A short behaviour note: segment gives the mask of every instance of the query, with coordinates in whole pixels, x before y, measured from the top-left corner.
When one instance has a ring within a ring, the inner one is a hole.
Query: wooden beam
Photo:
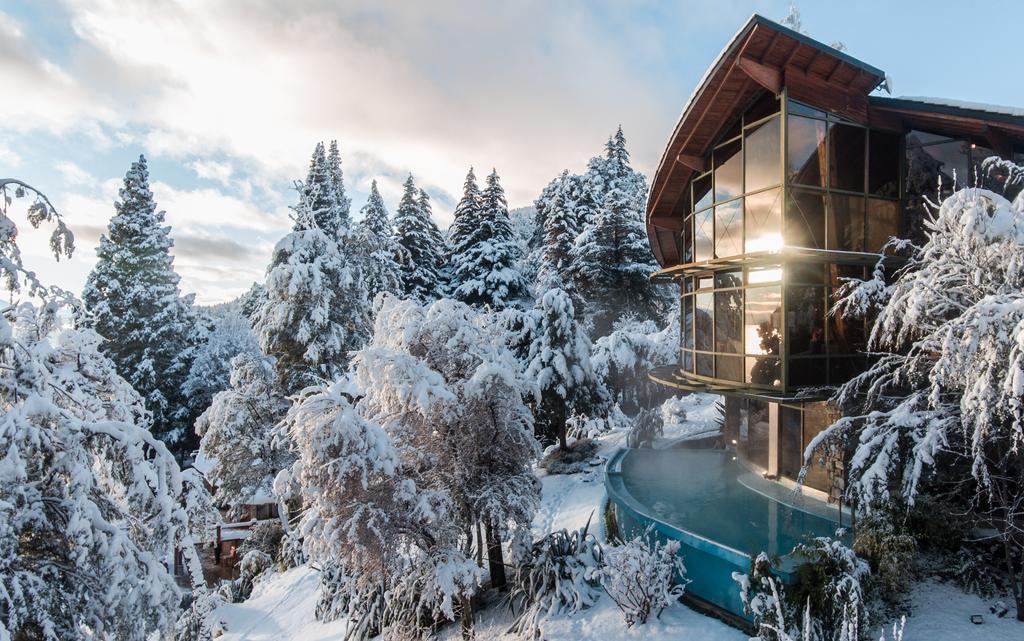
[[[700,156],[681,153],[677,155],[676,161],[697,172],[704,172],[707,168],[704,158]]]
[[[781,34],[778,30],[774,31],[771,39],[766,47],[758,57],[758,61],[763,63],[766,56],[770,53],[777,41]]]
[[[743,57],[739,57],[735,64],[742,71],[753,81],[777,95],[782,92],[782,74],[780,70],[776,68],[768,66],[750,58]]]
[[[811,68],[823,54],[821,49],[816,50],[814,55],[808,63],[803,70],[804,73],[810,75],[811,73]]]
[[[796,45],[787,56],[784,61],[780,68],[782,69],[786,69],[793,59],[803,46],[803,43],[797,40]]]
[[[1012,154],[1012,143],[1006,133],[993,126],[985,124],[982,129],[982,133],[989,146],[998,154],[1004,158],[1009,158]]]
[[[843,66],[844,62],[840,59],[836,58],[836,63],[832,70],[829,73],[826,78],[826,82],[831,82],[837,71]]]

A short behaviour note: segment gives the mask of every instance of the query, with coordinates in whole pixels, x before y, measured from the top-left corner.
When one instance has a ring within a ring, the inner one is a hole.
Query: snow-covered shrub
[[[639,412],[633,419],[633,424],[627,436],[627,447],[633,448],[652,447],[655,440],[664,434],[664,423],[661,412],[656,409],[646,409]]]
[[[913,576],[914,559],[918,550],[917,543],[912,535],[897,525],[894,518],[887,514],[876,512],[865,514],[858,520],[853,548],[858,556],[868,561],[871,571],[869,590],[872,596],[880,599],[887,605],[892,606],[897,605],[906,594]]]
[[[280,520],[273,519],[258,522],[250,528],[247,536],[238,549],[239,556],[244,558],[247,553],[254,550],[259,550],[273,559],[277,559],[280,555],[282,541],[285,533]]]
[[[513,628],[517,633],[539,639],[541,623],[547,618],[557,614],[575,614],[595,604],[600,595],[600,574],[602,563],[602,548],[594,536],[588,533],[589,521],[586,527],[576,531],[561,530],[554,532],[535,542],[527,557],[515,569],[508,601],[514,613],[518,611]]]
[[[854,620],[866,625],[869,621],[865,588],[870,575],[870,568],[867,562],[857,557],[854,551],[840,541],[827,537],[817,537],[811,543],[797,545],[791,554],[798,560],[795,584],[790,587],[790,603],[794,608],[809,607],[814,613],[814,623],[823,631],[838,629],[842,622]]]
[[[680,542],[675,540],[664,542],[657,540],[651,543],[652,534],[649,530],[645,535],[638,536],[616,547],[605,550],[604,566],[601,571],[600,578],[602,587],[623,612],[627,626],[646,623],[651,616],[658,618],[662,611],[682,596],[686,586],[684,562],[679,554]]]
[[[786,597],[782,584],[772,575],[772,560],[763,552],[752,560],[748,574],[734,572],[731,577],[738,583],[745,612],[752,618],[754,627],[760,641],[783,641],[791,637],[781,635],[797,630],[794,626],[803,612],[806,619],[803,627],[811,634],[809,611],[792,605]]]
[[[994,570],[995,565],[992,560],[975,548],[967,547],[962,547],[951,559],[950,573],[952,578],[965,590],[985,598],[990,598],[996,595],[1000,590],[1001,582]]]
[[[226,598],[222,590],[210,588],[203,586],[194,586],[189,600],[185,605],[175,624],[173,641],[209,641],[221,635],[223,631],[219,620],[216,616],[216,611],[220,606],[234,601],[234,597]]]
[[[238,592],[241,599],[246,599],[251,595],[254,585],[263,573],[272,568],[273,564],[273,558],[268,554],[258,549],[252,549],[245,553],[240,562],[239,567],[239,577],[236,581],[238,585]]]
[[[591,460],[596,456],[599,449],[599,443],[590,439],[583,439],[572,442],[566,450],[555,446],[550,447],[538,465],[541,469],[545,469],[550,474],[573,474],[581,472],[587,469]]]
[[[300,566],[307,562],[307,558],[304,550],[302,537],[296,529],[290,529],[284,533],[281,540],[277,562],[281,571]]]
[[[388,641],[406,641],[410,639],[422,639],[431,636],[439,623],[461,619],[463,629],[472,629],[472,613],[466,611],[480,579],[481,571],[475,563],[460,552],[453,550],[444,550],[416,559],[406,570],[398,575],[385,594],[385,605],[383,615],[383,640]]]

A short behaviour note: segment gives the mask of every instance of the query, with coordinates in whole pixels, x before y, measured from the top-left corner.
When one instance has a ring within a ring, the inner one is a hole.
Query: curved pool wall
[[[663,541],[670,539],[679,541],[689,583],[686,589],[687,596],[749,621],[751,617],[744,612],[738,584],[732,578],[732,572],[749,573],[751,558],[762,551],[783,556],[783,561],[775,573],[784,584],[794,580],[792,561],[784,556],[799,542],[815,536],[833,536],[839,524],[827,507],[801,503],[800,496],[784,502],[756,484],[769,485],[734,461],[732,453],[720,450],[624,450],[617,452],[607,463],[605,479],[608,498],[621,536],[629,538],[644,534],[650,527],[654,536]]]

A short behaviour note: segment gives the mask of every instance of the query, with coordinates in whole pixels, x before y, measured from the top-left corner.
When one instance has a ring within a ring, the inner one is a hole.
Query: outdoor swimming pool
[[[642,450],[621,450],[609,461],[606,473],[606,485],[619,529],[624,537],[636,536],[652,525],[658,537],[680,540],[689,583],[687,590],[690,595],[745,619],[737,583],[730,577],[733,571],[748,573],[751,558],[763,551],[771,555],[787,555],[795,545],[817,536],[834,536],[839,525],[839,511],[765,480],[734,461],[732,453],[719,450]],[[783,581],[791,581],[792,562],[784,558],[779,575]]]

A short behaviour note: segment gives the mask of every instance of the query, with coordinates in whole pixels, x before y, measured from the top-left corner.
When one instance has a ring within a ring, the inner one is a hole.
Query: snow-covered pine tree
[[[9,198],[37,194],[29,210],[29,222],[36,228],[45,222],[55,224],[50,244],[56,256],[71,256],[74,239],[46,198],[27,185],[11,179],[0,181],[0,259],[10,297],[26,289],[43,300],[43,306],[5,304],[0,307],[0,450],[5,454],[0,476],[0,635],[4,639],[81,640],[103,638],[138,640],[164,636],[173,626],[180,594],[164,563],[179,546],[185,553],[194,587],[203,583],[191,536],[186,506],[209,505],[189,494],[203,489],[186,483],[168,449],[146,429],[150,416],[140,395],[117,373],[115,365],[100,352],[101,337],[91,329],[59,330],[60,317],[80,304],[71,294],[43,285],[23,263],[17,243],[17,226],[7,215]]]
[[[460,243],[458,253],[453,253],[452,270],[454,289],[451,294],[457,299],[470,304],[501,309],[523,298],[527,294],[526,284],[518,268],[519,250],[510,222],[505,195],[496,171],[492,171],[487,180],[486,186],[480,198],[480,207],[475,229],[469,229],[469,235]]]
[[[389,216],[375,180],[373,180],[368,200],[361,211],[361,220],[357,223],[355,236],[358,242],[361,254],[364,258],[363,277],[368,297],[371,303],[380,292],[387,292],[397,296],[403,294],[401,265],[406,259],[405,249],[396,240]]]
[[[444,271],[445,267],[446,258],[448,254],[447,242],[444,235],[434,221],[430,197],[424,189],[420,188],[418,193],[417,202],[426,219],[431,222],[427,227],[428,232],[433,242],[438,249],[435,253],[437,260],[437,266],[439,274]]]
[[[628,312],[643,320],[656,318],[665,304],[665,296],[654,288],[649,278],[657,266],[647,240],[643,217],[647,187],[644,177],[630,167],[624,136],[621,127],[608,141],[605,158],[592,160],[586,176],[591,191],[598,201],[599,207],[591,220],[582,222],[582,229],[573,249],[573,283],[593,309],[588,315],[588,324],[595,337],[608,333],[616,319]]]
[[[195,341],[200,345],[197,349],[189,371],[183,384],[182,392],[192,414],[197,416],[209,406],[215,393],[229,388],[232,358],[240,354],[259,355],[260,351],[258,341],[253,333],[248,319],[233,308],[208,319],[208,326],[201,341]]]
[[[545,283],[554,279],[568,284],[572,275],[572,251],[579,228],[576,212],[570,191],[574,178],[566,170],[546,188],[536,203],[539,212],[544,211],[539,217],[542,221],[540,268],[538,274],[538,284],[541,292],[546,290]]]
[[[88,277],[83,296],[90,324],[106,341],[100,348],[115,364],[119,373],[142,395],[153,416],[152,433],[167,443],[181,460],[194,448],[190,414],[181,391],[191,364],[194,317],[191,296],[181,297],[179,290],[179,277],[174,270],[170,249],[173,245],[169,227],[164,225],[164,212],[157,209],[150,187],[146,159],[141,155],[127,172],[106,234],[101,236],[97,251],[98,261]]]
[[[347,194],[344,186],[343,173],[340,153],[338,144],[336,140],[331,140],[329,147],[327,162],[332,192],[332,198],[335,209],[335,218],[338,222],[340,228],[351,228],[351,220],[350,211],[351,201]]]
[[[212,403],[196,421],[196,431],[202,437],[200,449],[205,456],[216,461],[206,478],[217,488],[216,499],[218,505],[228,507],[236,516],[240,506],[273,496],[273,483],[278,472],[289,467],[294,459],[287,442],[273,431],[288,409],[288,403],[278,387],[273,361],[261,355],[245,351],[230,359],[230,387],[214,395]]]
[[[406,262],[402,264],[402,279],[405,295],[419,302],[427,302],[438,299],[442,294],[442,286],[439,275],[443,245],[438,245],[437,240],[440,234],[428,210],[424,210],[419,203],[420,193],[417,189],[411,173],[404,184],[404,191],[394,219],[394,224],[396,240],[403,248],[406,255]]]
[[[318,142],[311,157],[309,168],[305,182],[300,183],[299,189],[301,204],[308,210],[316,225],[320,229],[332,240],[337,240],[342,230],[336,185],[323,142]],[[340,173],[340,160],[338,167]]]
[[[301,197],[295,209],[293,231],[283,238],[275,247],[266,282],[266,299],[255,320],[254,327],[264,353],[275,358],[280,382],[286,393],[293,394],[307,385],[337,378],[347,365],[349,352],[359,348],[367,340],[370,324],[369,304],[358,265],[352,265],[343,253],[337,239],[318,226],[315,214],[323,211],[309,208],[315,202],[300,189]]]
[[[539,306],[541,321],[538,338],[531,350],[531,359],[526,378],[536,382],[539,387],[540,404],[537,413],[537,432],[548,439],[557,441],[562,450],[567,449],[566,422],[571,416],[599,412],[608,405],[607,393],[595,375],[591,362],[591,344],[584,331],[576,320],[572,299],[564,289],[553,287],[544,293]]]
[[[464,181],[463,194],[456,206],[453,216],[453,221],[449,227],[447,235],[447,243],[449,252],[448,261],[449,269],[457,256],[464,254],[473,241],[474,233],[478,229],[482,207],[482,196],[476,178],[474,170],[471,166]],[[453,290],[458,286],[458,282],[452,281],[449,288]]]

